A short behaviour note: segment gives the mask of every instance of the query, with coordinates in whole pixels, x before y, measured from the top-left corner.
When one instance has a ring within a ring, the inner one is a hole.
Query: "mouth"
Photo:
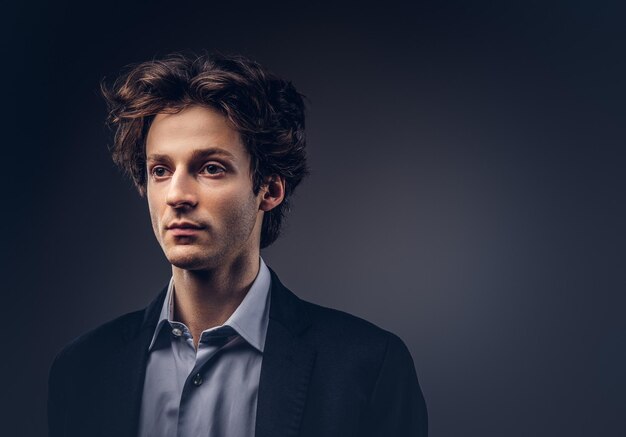
[[[176,227],[172,228],[168,228],[168,232],[174,236],[176,237],[189,236],[193,236],[199,233],[200,233],[201,229],[197,228],[183,228]]]
[[[192,236],[197,234],[205,227],[198,224],[190,222],[175,222],[166,227],[166,231],[170,233],[176,237],[188,236]]]

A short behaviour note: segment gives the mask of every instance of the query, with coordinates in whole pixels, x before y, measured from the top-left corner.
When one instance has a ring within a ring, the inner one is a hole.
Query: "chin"
[[[176,267],[187,270],[202,270],[211,268],[216,262],[216,260],[212,259],[206,251],[194,250],[184,249],[186,250],[171,250],[165,253],[169,263]]]
[[[173,259],[169,259],[170,264],[178,268],[191,271],[198,270],[204,270],[207,268],[206,264],[199,260],[191,260],[187,259],[185,260]]]

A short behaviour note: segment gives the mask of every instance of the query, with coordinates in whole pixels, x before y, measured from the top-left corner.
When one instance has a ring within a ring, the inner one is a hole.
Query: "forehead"
[[[155,116],[147,135],[146,142],[146,153],[148,157],[153,154],[176,156],[182,157],[201,149],[222,149],[231,154],[235,158],[244,160],[249,159],[248,153],[242,141],[240,134],[234,129],[225,116],[213,109],[201,106],[190,106],[174,114],[160,113]]]

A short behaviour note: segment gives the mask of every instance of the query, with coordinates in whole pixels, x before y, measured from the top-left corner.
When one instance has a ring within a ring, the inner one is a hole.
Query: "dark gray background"
[[[118,315],[145,306],[169,277],[168,266],[151,232],[146,205],[113,165],[106,149],[112,138],[104,126],[105,108],[97,90],[100,78],[115,76],[122,66],[182,49],[206,49],[248,55],[290,80],[309,98],[308,131],[311,177],[299,188],[285,234],[263,257],[300,297],[356,314],[400,335],[411,349],[429,409],[431,436],[625,436],[625,296],[624,118],[626,18],[621,2],[591,1],[460,2],[421,2],[410,7],[386,2],[371,10],[363,5],[234,4],[155,1],[141,6],[115,1],[30,3],[4,8],[2,31],[3,163],[3,306],[3,435],[44,435],[47,370],[56,352],[75,336]]]

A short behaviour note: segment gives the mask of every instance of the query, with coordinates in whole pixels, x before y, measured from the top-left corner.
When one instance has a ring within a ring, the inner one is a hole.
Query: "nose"
[[[176,171],[171,177],[166,197],[166,203],[173,208],[192,207],[196,206],[197,202],[197,196],[195,184],[195,179],[190,175],[183,171]]]

